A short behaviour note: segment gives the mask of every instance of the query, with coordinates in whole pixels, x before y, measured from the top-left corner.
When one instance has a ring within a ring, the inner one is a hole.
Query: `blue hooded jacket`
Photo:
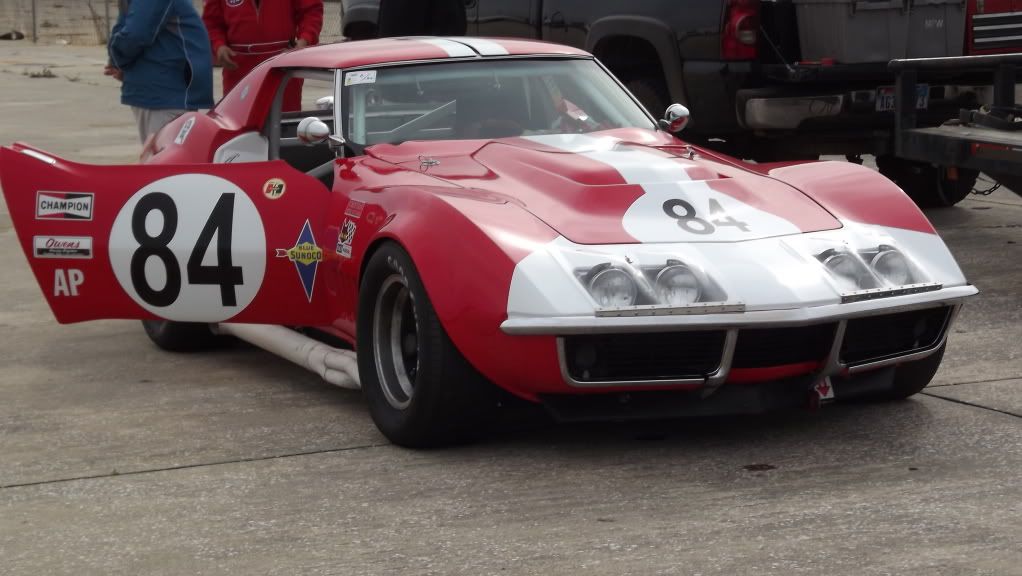
[[[212,59],[208,35],[201,19],[189,0],[120,0],[120,15],[111,33],[108,49],[111,64],[123,72],[123,81],[121,102],[126,105],[150,109],[182,109],[193,110],[213,107]]]

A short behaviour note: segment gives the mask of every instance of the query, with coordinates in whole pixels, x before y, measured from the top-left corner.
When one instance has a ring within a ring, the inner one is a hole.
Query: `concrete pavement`
[[[1022,200],[1001,190],[930,215],[982,295],[969,302],[954,330],[943,367],[928,391],[909,401],[894,404],[834,406],[815,414],[716,419],[669,423],[557,426],[525,416],[477,446],[415,453],[391,446],[375,431],[359,393],[330,388],[313,375],[257,350],[242,345],[193,356],[156,351],[135,322],[107,321],[65,326],[55,324],[21,253],[5,209],[0,203],[0,505],[0,574],[25,574],[637,574],[961,574],[1022,575],[1022,289]],[[32,47],[18,42],[1,45],[0,145],[21,139],[73,160],[102,163],[132,162],[138,149],[130,113],[117,103],[116,84],[101,76],[102,50],[67,47]],[[22,73],[49,66],[59,77],[41,80]]]

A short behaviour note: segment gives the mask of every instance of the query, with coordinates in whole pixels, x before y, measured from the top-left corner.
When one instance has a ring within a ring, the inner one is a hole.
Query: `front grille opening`
[[[712,373],[719,367],[725,340],[726,332],[722,330],[696,331],[632,334],[607,334],[568,336],[564,337],[564,363],[571,378],[581,383],[610,383],[620,381],[663,381],[703,377]]]
[[[795,364],[816,361],[824,361],[830,352],[835,335],[836,323],[801,327],[756,329],[744,329],[739,332],[735,354],[732,365],[735,368],[759,368]]]
[[[941,307],[893,314],[853,319],[849,320],[841,350],[841,360],[848,365],[852,365],[891,358],[934,347],[939,343],[947,324],[951,311],[951,307]]]

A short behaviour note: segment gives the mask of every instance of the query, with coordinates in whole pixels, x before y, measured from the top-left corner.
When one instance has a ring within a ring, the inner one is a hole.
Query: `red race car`
[[[388,438],[405,446],[431,446],[468,436],[496,403],[498,388],[547,407],[561,419],[656,417],[764,410],[859,396],[902,399],[923,389],[939,366],[950,325],[964,298],[976,293],[926,218],[897,186],[873,171],[845,162],[751,165],[686,143],[675,137],[689,119],[684,106],[673,105],[658,122],[589,54],[564,46],[520,40],[404,38],[326,45],[287,53],[262,64],[208,113],[187,114],[166,127],[146,148],[144,166],[80,165],[18,143],[0,151],[0,178],[23,249],[58,321],[75,322],[101,318],[140,319],[155,344],[173,350],[202,347],[227,334],[247,340],[315,371],[332,384],[363,388],[373,419]],[[281,112],[283,88],[291,78],[303,79],[303,111]]]

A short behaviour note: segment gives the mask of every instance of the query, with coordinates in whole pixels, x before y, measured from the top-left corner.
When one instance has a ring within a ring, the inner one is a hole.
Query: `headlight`
[[[885,281],[894,286],[900,286],[912,283],[912,273],[907,258],[899,251],[890,247],[884,246],[871,261],[871,265],[875,272]]]
[[[608,267],[593,273],[588,281],[588,288],[591,295],[600,306],[607,307],[613,307],[632,306],[636,302],[638,290],[635,282],[628,273],[618,268]]]
[[[655,291],[660,302],[672,306],[684,306],[698,301],[701,294],[701,286],[695,274],[686,266],[678,264],[665,267],[657,274],[655,282]]]
[[[828,255],[821,255],[823,263],[833,275],[842,290],[850,292],[865,289],[874,288],[875,281],[871,278],[869,272],[859,260],[851,253],[834,251]]]

